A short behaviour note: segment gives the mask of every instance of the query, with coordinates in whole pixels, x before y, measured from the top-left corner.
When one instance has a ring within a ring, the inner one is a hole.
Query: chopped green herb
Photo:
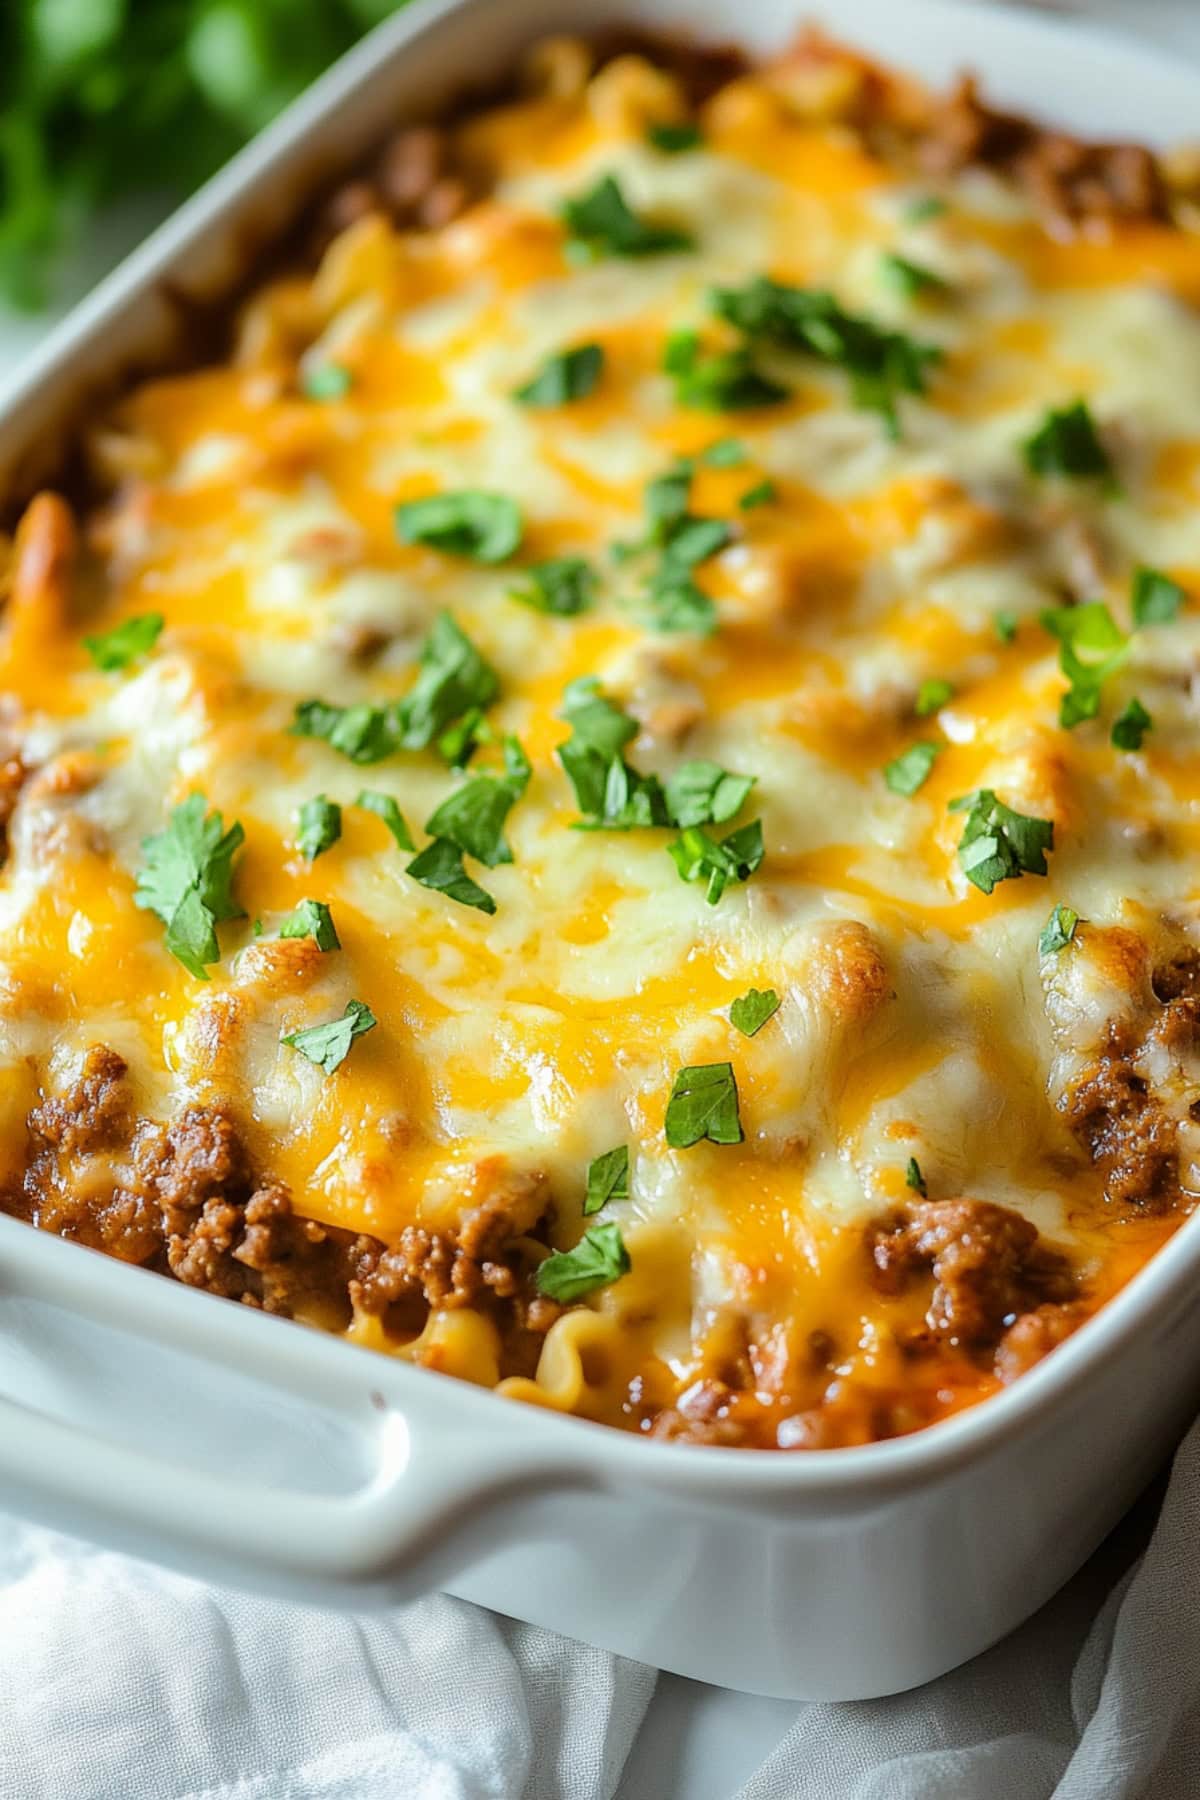
[[[1051,822],[1018,813],[999,801],[992,790],[983,788],[950,801],[950,811],[967,813],[958,851],[959,864],[970,882],[988,895],[1000,881],[1019,878],[1023,874],[1047,875],[1046,852],[1053,849],[1054,828]]]
[[[407,866],[406,872],[423,886],[446,895],[458,903],[490,915],[496,912],[496,900],[466,874],[463,864],[463,853],[459,846],[447,839],[435,838]]]
[[[732,1066],[729,1062],[683,1067],[676,1075],[665,1115],[665,1134],[668,1145],[674,1148],[688,1148],[705,1139],[720,1145],[740,1144],[744,1136],[739,1115],[737,1084]]]
[[[713,411],[746,410],[776,404],[788,397],[788,390],[764,374],[755,366],[752,353],[744,347],[705,354],[701,354],[698,334],[690,329],[671,333],[664,352],[663,369],[674,378],[677,402],[682,406]]]
[[[936,742],[924,740],[915,743],[883,767],[883,775],[887,787],[896,794],[910,797],[920,789],[928,778],[934,763],[944,746]]]
[[[954,689],[950,682],[939,678],[930,678],[922,681],[919,686],[915,702],[915,711],[918,717],[926,717],[935,714],[953,697]]]
[[[107,673],[121,671],[150,652],[156,643],[165,623],[163,615],[156,613],[146,613],[129,618],[106,633],[84,637],[83,645],[96,668]]]
[[[280,925],[279,936],[284,939],[301,938],[312,938],[321,952],[325,953],[341,948],[329,906],[322,902],[305,898]]]
[[[735,999],[730,1005],[729,1018],[732,1025],[747,1038],[753,1037],[779,1008],[781,1003],[779,995],[772,989],[762,991],[751,988],[746,994]]]
[[[316,698],[297,703],[290,731],[294,735],[320,739],[356,764],[365,765],[376,763],[395,753],[402,742],[395,708],[361,703],[347,707],[331,705]]]
[[[439,734],[434,742],[437,752],[452,768],[460,769],[465,768],[479,747],[494,741],[495,734],[480,707],[471,707],[464,715]]]
[[[587,343],[549,357],[532,380],[515,391],[514,397],[524,405],[540,408],[559,407],[587,396],[594,390],[601,376],[605,360],[603,347],[595,343]]]
[[[1059,664],[1070,685],[1060,702],[1060,724],[1069,729],[1098,713],[1103,683],[1123,664],[1129,654],[1129,640],[1112,618],[1106,605],[1098,600],[1080,605],[1045,609],[1040,616],[1041,623],[1060,643]]]
[[[594,1215],[612,1200],[621,1200],[629,1198],[629,1151],[627,1145],[620,1145],[592,1160],[588,1166],[586,1180],[586,1193],[583,1205],[584,1216]]]
[[[701,146],[703,139],[699,126],[692,122],[665,122],[651,125],[647,131],[647,140],[654,147],[667,154],[678,154]]]
[[[499,680],[495,672],[447,612],[440,613],[422,647],[417,680],[397,709],[401,744],[406,748],[425,748],[468,711],[486,708],[499,693]]]
[[[923,1197],[927,1197],[927,1185],[916,1157],[909,1157],[905,1173],[906,1186]]]
[[[1015,639],[1017,634],[1019,621],[1016,614],[1008,610],[1002,609],[993,614],[993,622],[997,635],[1004,644],[1011,644]]]
[[[1071,908],[1058,902],[1051,913],[1039,937],[1039,951],[1043,956],[1059,954],[1074,937],[1080,916]]]
[[[352,385],[352,374],[346,367],[336,362],[327,362],[303,368],[300,380],[301,391],[306,398],[320,402],[336,400],[345,397]]]
[[[302,855],[310,863],[339,840],[342,830],[341,806],[321,794],[304,802],[299,809],[297,843]]]
[[[647,616],[654,629],[663,632],[685,632],[704,636],[709,635],[716,629],[717,613],[713,599],[686,575],[660,577],[652,582],[646,592]]]
[[[1057,476],[1083,479],[1096,477],[1111,481],[1114,469],[1085,401],[1079,400],[1066,407],[1048,410],[1036,431],[1022,443],[1023,458],[1030,473],[1040,477]]]
[[[733,774],[710,760],[693,760],[683,764],[666,780],[665,789],[667,806],[672,822],[680,828],[728,821],[740,810],[755,783],[756,777]]]
[[[738,467],[746,461],[747,454],[744,444],[736,438],[727,437],[716,440],[700,453],[700,460],[710,467],[717,468],[727,468]]]
[[[619,1227],[615,1221],[605,1221],[589,1228],[577,1245],[568,1252],[553,1252],[538,1267],[534,1278],[538,1293],[564,1304],[571,1304],[597,1289],[611,1284],[629,1271],[631,1264]]]
[[[232,894],[232,860],[245,838],[242,826],[236,822],[226,832],[220,811],[206,813],[204,795],[195,792],[172,811],[165,831],[142,840],[145,862],[139,874],[134,897],[136,906],[154,912],[166,926],[166,947],[196,979],[207,980],[206,965],[218,961],[220,953],[215,928],[218,923],[245,916]]]
[[[741,288],[717,288],[711,294],[712,309],[752,340],[805,353],[849,374],[854,404],[879,413],[890,436],[898,436],[898,396],[925,392],[928,368],[942,356],[940,350],[844,310],[831,294],[823,290],[797,288],[760,276]]]
[[[778,490],[774,482],[768,478],[764,479],[746,491],[740,498],[738,503],[741,510],[746,511],[774,502],[778,497]]]
[[[523,522],[519,507],[509,496],[466,488],[404,503],[395,508],[396,529],[402,542],[426,544],[444,552],[486,564],[501,563],[514,553],[523,539]]]
[[[575,616],[587,610],[594,597],[597,583],[595,572],[585,559],[573,555],[549,559],[533,565],[524,570],[525,584],[508,589],[509,596],[542,613],[560,617]]]
[[[491,867],[512,862],[512,853],[504,837],[503,828],[509,811],[525,792],[531,773],[530,765],[517,739],[509,736],[504,742],[505,774],[501,777],[484,774],[473,777],[439,806],[426,822],[426,830],[433,838],[449,840],[464,852]]]
[[[706,879],[705,899],[710,906],[717,904],[729,883],[745,883],[761,865],[764,855],[761,821],[755,820],[717,841],[699,826],[688,827],[666,846],[682,879],[687,882]]]
[[[403,851],[413,851],[415,846],[406,822],[396,800],[389,794],[364,789],[356,796],[355,805],[374,814],[383,822],[397,845]]]
[[[352,998],[340,1018],[283,1036],[281,1042],[297,1050],[326,1074],[332,1074],[346,1058],[354,1040],[375,1028],[377,1021],[368,1006]]]
[[[884,252],[881,258],[881,270],[884,280],[894,291],[907,300],[916,299],[927,293],[947,293],[949,284],[934,271],[895,252]]]
[[[909,223],[921,223],[943,214],[948,210],[946,201],[935,195],[923,195],[915,198],[906,205],[903,212],[904,220]]]
[[[645,220],[630,208],[617,181],[610,175],[603,177],[588,193],[563,204],[561,215],[568,233],[567,253],[575,261],[595,261],[605,257],[637,258],[664,253],[689,251],[694,248],[694,239],[686,231]]]
[[[656,776],[643,776],[623,759],[620,751],[638,733],[637,723],[602,695],[594,678],[584,678],[567,688],[563,716],[572,726],[572,736],[557,748],[558,758],[573,787],[583,817],[577,824],[584,829],[627,829],[669,824],[664,793]]]
[[[1145,734],[1152,727],[1152,718],[1138,698],[1132,697],[1113,724],[1111,731],[1111,741],[1115,748],[1127,752],[1141,749]]]
[[[1133,579],[1131,601],[1133,625],[1137,628],[1174,621],[1187,596],[1183,588],[1164,573],[1144,566],[1136,569]]]

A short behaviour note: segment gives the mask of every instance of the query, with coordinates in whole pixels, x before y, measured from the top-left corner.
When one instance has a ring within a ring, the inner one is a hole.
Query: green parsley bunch
[[[0,10],[0,298],[24,308],[37,308],[48,298],[57,259],[95,208],[149,184],[181,196],[197,186],[365,31],[404,0],[8,0]]]

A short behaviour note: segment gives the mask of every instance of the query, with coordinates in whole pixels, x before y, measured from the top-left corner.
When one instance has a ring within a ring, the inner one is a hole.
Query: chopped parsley
[[[925,392],[929,367],[940,358],[941,350],[845,310],[828,291],[788,286],[765,277],[757,277],[742,288],[717,288],[710,294],[713,310],[753,341],[807,354],[847,372],[855,405],[879,413],[890,437],[898,436],[897,403],[900,395]]]
[[[513,736],[504,740],[505,774],[500,777],[484,774],[474,776],[440,805],[426,822],[426,829],[432,837],[448,841],[467,854],[491,867],[512,862],[512,854],[504,836],[503,827],[509,811],[525,792],[531,773],[530,765],[518,741]]]
[[[312,938],[321,952],[326,953],[341,947],[330,909],[326,903],[305,898],[282,922],[279,929],[279,935],[281,939]]]
[[[781,999],[774,989],[762,990],[751,988],[746,994],[735,999],[729,1007],[729,1021],[741,1034],[748,1038],[753,1037],[781,1006]]]
[[[657,776],[643,776],[623,759],[622,749],[638,732],[638,723],[603,695],[593,677],[572,683],[566,691],[563,716],[572,727],[572,736],[557,748],[558,758],[571,783],[583,818],[577,823],[584,829],[629,829],[670,823],[664,793]]]
[[[905,1176],[906,1187],[917,1193],[923,1198],[927,1197],[927,1185],[919,1164],[915,1157],[910,1157],[906,1165]]]
[[[434,891],[443,893],[458,903],[490,915],[496,912],[495,899],[466,874],[463,863],[463,853],[458,845],[445,838],[434,838],[407,866],[406,873],[422,885]]]
[[[172,811],[164,832],[142,840],[145,860],[139,875],[134,897],[136,906],[154,912],[166,926],[166,947],[197,979],[207,980],[206,965],[218,961],[220,954],[215,928],[218,923],[245,916],[232,893],[232,859],[244,840],[243,827],[236,822],[226,832],[220,811],[206,812],[205,796],[196,791]]]
[[[1044,956],[1055,955],[1062,951],[1074,937],[1080,917],[1075,910],[1058,902],[1054,907],[1039,936],[1039,951]]]
[[[84,637],[83,645],[96,668],[106,673],[123,671],[132,663],[147,655],[154,647],[165,624],[163,615],[154,612],[132,616],[106,633]]]
[[[523,570],[525,584],[508,589],[510,597],[539,612],[559,617],[575,616],[587,610],[593,601],[597,583],[595,572],[584,558],[573,556],[563,556],[536,563]]]
[[[1136,696],[1131,698],[1114,722],[1111,729],[1111,741],[1114,747],[1126,753],[1141,749],[1146,732],[1152,727],[1152,717]]]
[[[719,1063],[684,1067],[676,1075],[665,1115],[665,1134],[668,1145],[674,1148],[688,1148],[705,1139],[719,1145],[742,1143],[744,1135],[739,1116],[737,1084],[730,1062]]]
[[[1059,476],[1079,479],[1098,478],[1111,482],[1114,473],[1111,461],[1098,433],[1086,403],[1081,399],[1063,408],[1048,410],[1039,426],[1022,444],[1024,461],[1030,473],[1039,477]]]
[[[666,803],[672,821],[681,828],[712,823],[722,823],[732,818],[741,808],[755,783],[756,777],[734,774],[709,760],[694,760],[682,764],[665,782]]]
[[[937,742],[923,740],[917,742],[884,766],[883,775],[887,787],[896,794],[910,797],[920,789],[928,778],[934,763],[944,746]]]
[[[922,681],[918,688],[914,709],[918,717],[926,717],[934,714],[950,701],[955,691],[952,684],[947,679],[931,678]]]
[[[305,859],[311,863],[340,839],[342,829],[341,806],[321,794],[304,802],[298,812],[297,845]]]
[[[385,793],[363,789],[356,797],[355,805],[374,814],[383,822],[398,847],[405,851],[413,851],[415,846],[405,819],[394,797]]]
[[[757,368],[750,350],[744,347],[703,354],[700,348],[699,334],[693,330],[681,330],[670,334],[664,351],[663,369],[674,378],[677,403],[684,407],[714,411],[746,410],[776,404],[788,397],[788,390]]]
[[[903,216],[907,223],[921,223],[944,214],[948,209],[947,202],[941,197],[934,195],[917,196],[905,206]]]
[[[462,489],[400,504],[395,510],[396,529],[402,542],[426,544],[438,550],[485,564],[502,563],[518,549],[523,535],[523,519],[517,503],[507,496],[475,489]]]
[[[1060,700],[1060,724],[1070,730],[1082,721],[1095,717],[1098,712],[1103,684],[1125,661],[1129,652],[1129,640],[1114,620],[1104,602],[1094,601],[1079,605],[1045,609],[1040,616],[1041,623],[1060,643],[1060,666],[1070,685]]]
[[[466,767],[480,746],[494,741],[496,735],[480,707],[471,707],[462,717],[444,729],[436,738],[435,745],[439,755],[453,768],[460,769]]]
[[[396,708],[392,706],[376,706],[365,702],[346,707],[330,704],[316,698],[298,702],[290,729],[292,734],[321,740],[356,764],[367,765],[378,762],[395,753],[401,745],[402,739]]]
[[[958,851],[959,863],[968,880],[988,895],[1000,881],[1018,878],[1026,873],[1043,876],[1049,873],[1044,853],[1053,849],[1054,828],[1052,822],[1018,813],[998,800],[993,790],[984,788],[950,801],[950,811],[967,813]]]
[[[1175,619],[1186,598],[1184,589],[1163,572],[1143,566],[1136,569],[1133,579],[1131,597],[1132,620],[1135,628],[1171,622]]]
[[[729,883],[745,883],[761,865],[764,855],[761,821],[756,820],[739,828],[718,842],[699,826],[687,827],[666,847],[685,883],[704,879],[706,883],[705,899],[710,906],[717,904]]]
[[[996,633],[1001,642],[1005,644],[1011,644],[1016,638],[1019,622],[1016,614],[1009,610],[1000,609],[993,616],[993,622]]]
[[[608,174],[585,194],[565,202],[560,215],[568,233],[566,252],[571,261],[590,262],[607,257],[636,258],[665,253],[691,251],[695,240],[685,231],[644,219],[629,206],[616,179]]]
[[[448,612],[440,612],[422,647],[416,682],[397,709],[401,744],[406,748],[425,748],[472,709],[485,709],[499,693],[499,678]]]
[[[534,1279],[538,1292],[546,1297],[565,1304],[573,1303],[599,1288],[609,1285],[629,1271],[631,1262],[619,1228],[615,1221],[604,1221],[589,1228],[577,1245],[571,1251],[551,1253],[537,1268]]]
[[[691,570],[733,541],[733,531],[727,522],[690,513],[689,506],[692,466],[683,462],[648,483],[644,500],[648,536],[637,548],[658,547],[661,553],[659,564],[651,578],[644,598],[651,621],[661,631],[688,631],[706,635],[715,628],[717,617],[714,601],[692,579]]]
[[[588,1166],[586,1178],[586,1193],[583,1205],[584,1216],[594,1215],[612,1200],[621,1200],[629,1198],[629,1151],[627,1145],[620,1145],[592,1160]]]
[[[778,490],[774,482],[769,478],[764,478],[741,495],[738,502],[739,508],[745,512],[778,500]]]
[[[709,444],[700,454],[700,460],[709,467],[723,469],[741,466],[747,459],[746,448],[740,440],[732,437],[724,437]]]
[[[604,368],[604,350],[598,343],[589,343],[549,356],[533,379],[515,391],[514,398],[524,405],[539,408],[559,407],[587,396],[595,389]]]
[[[693,121],[679,122],[664,122],[650,125],[646,133],[647,141],[655,148],[666,154],[678,154],[698,147],[704,142],[701,130]]]
[[[348,368],[334,360],[305,367],[301,373],[300,388],[305,397],[314,401],[325,402],[343,398],[350,390],[353,378]]]
[[[717,613],[713,599],[686,574],[666,570],[654,578],[647,591],[646,598],[649,620],[657,630],[664,632],[686,632],[703,636],[711,634],[716,629]]]
[[[373,1029],[377,1022],[369,1007],[353,998],[347,1004],[342,1016],[332,1021],[284,1035],[281,1042],[297,1050],[326,1074],[332,1074],[346,1058],[354,1040]]]
[[[884,252],[881,258],[881,272],[884,280],[898,295],[907,300],[917,299],[924,294],[948,292],[948,283],[934,271],[895,252]]]

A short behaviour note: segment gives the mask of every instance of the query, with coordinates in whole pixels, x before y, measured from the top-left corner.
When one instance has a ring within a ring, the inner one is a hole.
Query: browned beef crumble
[[[431,1309],[478,1305],[494,1316],[505,1348],[506,1373],[528,1373],[536,1359],[536,1348],[561,1308],[530,1290],[524,1261],[512,1252],[513,1240],[543,1226],[550,1199],[544,1177],[507,1177],[471,1209],[456,1228],[433,1233],[411,1225],[391,1247],[375,1237],[329,1228],[296,1215],[286,1187],[255,1170],[230,1109],[220,1105],[189,1105],[172,1121],[160,1122],[136,1115],[123,1058],[105,1046],[94,1046],[69,1091],[40,1099],[27,1118],[27,1162],[20,1191],[0,1196],[0,1207],[48,1230],[213,1293],[286,1316],[332,1305],[348,1324],[353,1305],[415,1334]]]
[[[1133,1065],[1133,1046],[1114,1030],[1101,1054],[1067,1096],[1063,1108],[1066,1119],[1104,1178],[1106,1199],[1116,1207],[1166,1207],[1178,1193],[1176,1128]]]
[[[920,161],[933,174],[951,174],[972,165],[989,167],[1015,180],[1025,190],[1050,229],[1059,234],[1073,234],[1079,229],[1125,221],[1160,219],[1167,217],[1166,190],[1154,155],[1143,146],[1127,143],[1088,143],[984,104],[973,76],[963,75],[945,97],[933,103],[920,140]]]
[[[973,1351],[993,1351],[1007,1327],[1021,1314],[1048,1302],[1065,1302],[1077,1292],[1067,1259],[1042,1242],[1035,1224],[1008,1208],[978,1199],[924,1201],[897,1209],[868,1230],[867,1246],[881,1290],[899,1294],[914,1277],[932,1275],[934,1284],[925,1317],[929,1330],[940,1340]]]

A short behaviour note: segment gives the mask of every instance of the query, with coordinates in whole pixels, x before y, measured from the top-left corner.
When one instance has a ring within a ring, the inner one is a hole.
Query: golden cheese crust
[[[197,1286],[528,1400],[672,1440],[801,1450],[916,1430],[989,1395],[1056,1347],[1154,1254],[1200,1192],[1200,918],[1194,881],[1200,770],[1200,248],[1196,159],[1075,141],[989,108],[969,81],[939,97],[813,36],[775,64],[558,37],[531,49],[514,92],[445,126],[405,129],[312,213],[313,261],[278,272],[241,307],[225,361],[141,383],[85,432],[88,493],[36,496],[0,557],[0,1206],[35,1225]]]

